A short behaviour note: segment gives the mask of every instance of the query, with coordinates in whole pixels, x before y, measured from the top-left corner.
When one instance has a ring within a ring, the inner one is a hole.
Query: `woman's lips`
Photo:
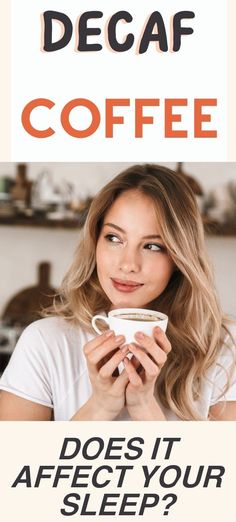
[[[127,280],[123,280],[111,278],[112,283],[115,288],[120,291],[126,293],[133,292],[143,286],[143,284],[133,281]]]

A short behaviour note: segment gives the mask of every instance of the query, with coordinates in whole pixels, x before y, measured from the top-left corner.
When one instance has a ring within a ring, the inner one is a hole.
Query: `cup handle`
[[[99,330],[98,325],[97,327],[96,322],[97,320],[101,320],[104,321],[109,327],[109,323],[108,318],[101,315],[95,315],[92,319],[91,323],[93,328],[96,332],[96,333],[100,334],[104,333],[103,332]]]

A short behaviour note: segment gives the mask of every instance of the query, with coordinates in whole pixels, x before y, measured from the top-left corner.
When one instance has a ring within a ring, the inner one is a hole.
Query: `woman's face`
[[[166,250],[160,232],[152,199],[135,189],[122,193],[115,201],[105,215],[103,225],[98,240],[96,251],[97,274],[100,284],[111,303],[111,308],[141,308],[146,307],[164,291],[174,270],[174,264]]]

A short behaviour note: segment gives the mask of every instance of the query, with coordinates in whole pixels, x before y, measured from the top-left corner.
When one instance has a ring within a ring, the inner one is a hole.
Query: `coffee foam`
[[[126,313],[122,314],[118,314],[114,317],[116,317],[120,319],[136,321],[153,322],[160,320],[160,318],[156,315],[147,314],[143,313],[144,314],[138,313]]]

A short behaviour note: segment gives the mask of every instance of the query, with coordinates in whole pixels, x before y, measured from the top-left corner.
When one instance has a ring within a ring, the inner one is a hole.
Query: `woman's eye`
[[[145,249],[155,251],[162,251],[164,250],[164,246],[153,243],[149,243],[144,246]]]
[[[119,243],[121,242],[120,238],[117,236],[113,234],[107,234],[105,237],[106,240],[110,242]]]

